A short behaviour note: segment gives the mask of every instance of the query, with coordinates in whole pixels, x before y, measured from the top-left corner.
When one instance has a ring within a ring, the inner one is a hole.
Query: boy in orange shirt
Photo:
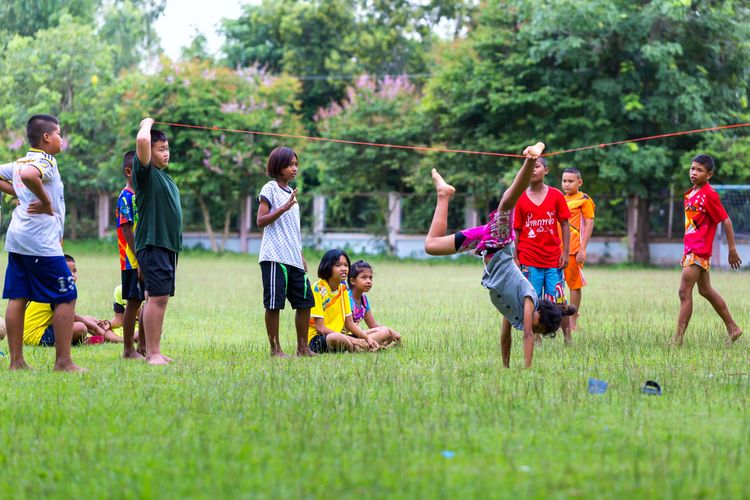
[[[589,196],[579,190],[583,183],[580,170],[576,168],[566,168],[562,176],[562,188],[571,215],[569,220],[570,232],[570,240],[568,264],[564,270],[565,280],[570,290],[570,302],[579,312],[582,296],[582,287],[587,285],[582,270],[586,257],[586,250],[593,231],[594,224],[595,204]],[[577,327],[577,320],[579,313],[578,311],[570,320],[571,330],[575,331]]]

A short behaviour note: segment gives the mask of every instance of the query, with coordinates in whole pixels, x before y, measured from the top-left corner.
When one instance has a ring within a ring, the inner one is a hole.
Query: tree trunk
[[[628,231],[628,245],[629,255],[631,262],[642,264],[649,264],[650,260],[649,241],[650,243],[649,226],[649,210],[650,200],[639,195],[630,195],[628,198],[627,221]]]
[[[232,212],[231,208],[229,208],[225,211],[224,224],[220,250],[223,252],[225,248],[226,242],[228,238],[231,220]],[[227,206],[231,207],[231,203]]]
[[[195,195],[202,213],[205,228],[210,240],[211,249],[213,252],[217,252],[218,248],[215,236],[212,227],[210,217],[210,213],[207,205],[204,199],[200,194],[201,193],[196,192]]]

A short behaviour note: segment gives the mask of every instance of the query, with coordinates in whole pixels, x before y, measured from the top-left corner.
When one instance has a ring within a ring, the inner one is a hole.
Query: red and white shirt
[[[517,243],[518,255],[521,264],[529,266],[545,268],[557,268],[561,254],[561,241],[558,232],[558,222],[570,219],[570,211],[564,196],[562,192],[552,187],[548,187],[547,193],[543,201],[538,205],[531,201],[525,191],[520,197],[515,208],[513,227],[520,231]]]
[[[709,258],[712,254],[713,242],[718,224],[727,219],[728,215],[721,202],[719,194],[707,183],[697,191],[691,189],[685,193],[684,198],[685,221],[684,254],[692,253],[703,258]]]

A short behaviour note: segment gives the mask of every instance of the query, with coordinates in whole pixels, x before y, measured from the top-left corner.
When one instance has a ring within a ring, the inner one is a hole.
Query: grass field
[[[748,497],[747,472],[750,468],[750,373],[747,337],[729,350],[724,347],[723,326],[708,304],[698,297],[685,348],[670,351],[666,346],[676,321],[678,270],[590,269],[576,344],[567,348],[558,337],[535,351],[534,368],[522,370],[521,332],[515,333],[510,370],[501,368],[498,340],[499,318],[480,285],[481,263],[375,263],[376,283],[370,296],[379,321],[397,328],[406,338],[403,347],[372,354],[326,355],[311,359],[269,360],[263,320],[259,268],[253,256],[185,254],[180,260],[177,295],[169,305],[163,350],[177,361],[166,369],[120,359],[117,345],[74,348],[74,360],[91,371],[83,375],[52,373],[53,349],[26,347],[26,359],[36,370],[10,374],[7,357],[0,360],[0,380],[4,389],[0,430],[0,497],[115,498],[417,497],[424,498],[547,496],[626,497]],[[112,290],[120,277],[115,254],[79,251],[79,311],[109,318]],[[740,325],[750,334],[748,272],[715,272],[712,277]],[[282,314],[282,344],[291,353],[294,344],[291,311]],[[647,378],[659,381],[665,392],[661,397],[643,395],[638,388]],[[602,378],[611,384],[606,395],[589,395],[587,378]]]

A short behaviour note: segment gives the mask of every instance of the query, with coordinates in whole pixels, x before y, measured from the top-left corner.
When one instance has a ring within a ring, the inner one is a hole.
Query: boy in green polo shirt
[[[136,256],[144,278],[146,300],[143,308],[141,330],[141,339],[145,342],[147,363],[155,365],[165,365],[172,359],[160,353],[160,343],[165,314],[170,296],[174,296],[177,257],[182,248],[182,213],[178,188],[166,171],[170,157],[168,140],[164,133],[152,128],[154,120],[146,117],[141,123],[137,136],[136,155],[133,161],[133,183],[136,193],[136,205],[139,211],[139,224],[135,234]]]

